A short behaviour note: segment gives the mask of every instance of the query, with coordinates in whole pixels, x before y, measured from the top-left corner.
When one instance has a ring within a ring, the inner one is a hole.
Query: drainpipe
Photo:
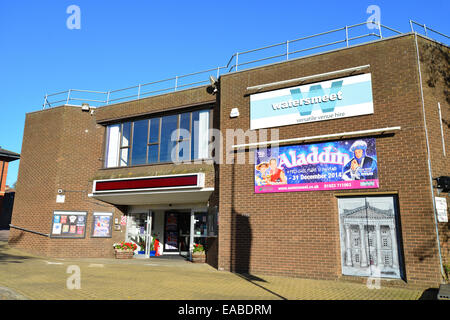
[[[423,116],[425,133],[427,150],[427,157],[429,178],[432,200],[434,216],[435,228],[438,251],[440,263],[440,269],[442,278],[441,279],[441,283],[444,283],[443,280],[445,278],[444,273],[439,235],[438,225],[436,213],[435,198],[433,186],[433,181],[431,165],[430,152],[429,141],[427,127],[426,123],[425,106],[424,101],[422,80],[420,64],[419,52],[417,38],[417,34],[418,33],[414,32],[416,51],[418,70],[420,89],[422,105]]]

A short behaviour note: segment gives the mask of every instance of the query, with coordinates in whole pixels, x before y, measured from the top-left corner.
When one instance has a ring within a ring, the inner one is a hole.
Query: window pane
[[[132,153],[132,159],[131,161],[132,165],[146,164],[147,152],[147,146],[148,124],[149,120],[141,120],[134,122],[133,138]]]
[[[119,145],[120,133],[120,124],[114,124],[116,125],[111,125],[107,127],[107,139],[106,156],[105,167],[114,167],[118,166]]]
[[[126,122],[128,123],[123,123],[122,134],[122,139],[121,146],[124,147],[128,147],[130,142],[131,130],[131,122]]]
[[[185,129],[188,132],[190,132],[190,113],[184,113],[180,115],[180,133],[181,139],[185,139],[190,137],[188,136],[187,135],[185,131],[183,135],[183,131],[181,131],[181,129]]]
[[[178,160],[180,161],[189,160],[190,158],[190,150],[191,146],[190,139],[190,117],[191,113],[182,113],[184,114],[180,114],[180,123],[179,138],[181,141],[178,146]]]
[[[149,146],[148,157],[148,163],[154,163],[158,162],[158,144],[154,144]]]
[[[209,133],[209,110],[204,110],[199,112],[199,127],[198,148],[198,158],[200,159],[204,159],[208,158],[208,153]]]
[[[194,111],[196,112],[192,112],[192,123],[191,136],[192,134],[191,148],[192,152],[191,153],[191,160],[198,159],[198,145],[194,142],[198,140],[199,120],[199,111]]]
[[[160,118],[152,118],[154,119],[150,119],[150,132],[149,143],[158,143],[159,141],[159,130]]]
[[[161,132],[160,162],[165,162],[172,161],[171,157],[171,153],[173,149],[176,145],[176,141],[171,141],[171,136],[173,131],[176,131],[177,127],[177,122],[178,118],[177,114],[172,116],[167,116],[162,118]]]
[[[192,122],[193,138],[191,143],[193,152],[192,153],[192,159],[203,159],[208,158],[209,131],[209,110],[203,110],[201,111],[197,111],[192,113]]]
[[[120,166],[127,166],[129,163],[129,148],[122,148],[124,149],[120,149]]]

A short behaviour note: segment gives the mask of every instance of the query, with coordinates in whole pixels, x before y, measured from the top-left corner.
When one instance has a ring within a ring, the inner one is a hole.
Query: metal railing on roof
[[[345,26],[340,28],[266,46],[233,54],[226,65],[196,72],[119,89],[106,91],[100,91],[71,89],[64,91],[45,95],[43,108],[64,104],[69,104],[73,101],[84,103],[93,103],[99,106],[139,99],[151,96],[176,91],[182,89],[198,87],[209,83],[209,76],[214,76],[218,78],[221,74],[235,72],[243,69],[266,65],[272,62],[278,62],[300,57],[306,55],[324,52],[325,48],[331,50],[369,42],[392,36],[404,34],[402,32],[386,26],[378,22],[366,22]],[[450,37],[427,26],[410,20],[411,32],[418,32],[412,27],[416,25],[422,27],[427,37],[430,32],[448,40]],[[369,41],[364,41],[369,37]]]

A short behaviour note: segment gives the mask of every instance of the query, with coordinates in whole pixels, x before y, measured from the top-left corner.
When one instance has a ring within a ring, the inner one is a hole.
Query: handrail
[[[414,24],[423,28],[424,28],[425,34],[428,38],[428,30],[438,34],[442,36],[448,38],[446,39],[450,39],[450,36],[448,36],[429,27],[424,24],[423,25],[415,21],[411,20],[410,21],[411,32],[415,32],[415,31],[413,27]]]
[[[29,232],[35,234],[41,235],[43,236],[50,237],[50,234],[47,234],[31,230],[21,227],[15,226],[11,224],[9,224],[10,227],[16,229],[23,231]]]
[[[377,39],[383,39],[382,29],[395,35],[404,33],[395,29],[383,25],[379,22],[369,21],[350,25],[319,33],[269,45],[249,50],[234,53],[230,58],[226,65],[164,79],[113,90],[104,91],[100,91],[73,89],[45,95],[44,100],[43,109],[50,107],[58,103],[74,101],[91,102],[107,105],[113,102],[122,101],[138,100],[145,96],[159,94],[171,91],[176,91],[181,88],[196,87],[208,83],[207,76],[211,76],[214,74],[218,79],[221,72],[229,73],[238,71],[239,67],[244,67],[269,60],[280,59],[288,60],[294,55],[298,56],[303,53],[329,47],[335,48],[343,44],[346,48],[354,44],[356,40],[360,40],[355,44],[361,43],[361,39],[368,37],[373,37]],[[371,31],[367,33],[349,36],[349,31],[353,29],[365,25],[375,25],[376,32]],[[415,32],[413,25],[423,27],[428,38],[428,32],[433,32],[450,40],[450,37],[423,24],[410,20],[411,32]],[[316,43],[299,48],[298,44],[311,39],[315,39],[329,35],[337,35],[334,40],[326,39],[321,43]],[[280,48],[284,48],[281,53],[269,53],[265,50]],[[83,97],[73,97],[74,92],[79,93],[83,93]],[[253,54],[261,54],[263,56],[248,58]],[[148,91],[141,90],[146,87]],[[59,96],[64,97],[64,99],[59,99]],[[50,97],[57,99],[52,101]]]

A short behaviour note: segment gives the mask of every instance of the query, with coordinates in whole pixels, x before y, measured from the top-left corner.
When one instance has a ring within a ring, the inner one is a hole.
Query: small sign
[[[435,197],[436,208],[438,217],[438,222],[448,222],[447,205],[447,203],[446,198],[440,197]]]
[[[233,108],[230,113],[230,118],[234,118],[239,116],[239,112],[238,108]]]
[[[65,201],[65,195],[61,195],[59,193],[56,197],[56,203],[64,203]]]

